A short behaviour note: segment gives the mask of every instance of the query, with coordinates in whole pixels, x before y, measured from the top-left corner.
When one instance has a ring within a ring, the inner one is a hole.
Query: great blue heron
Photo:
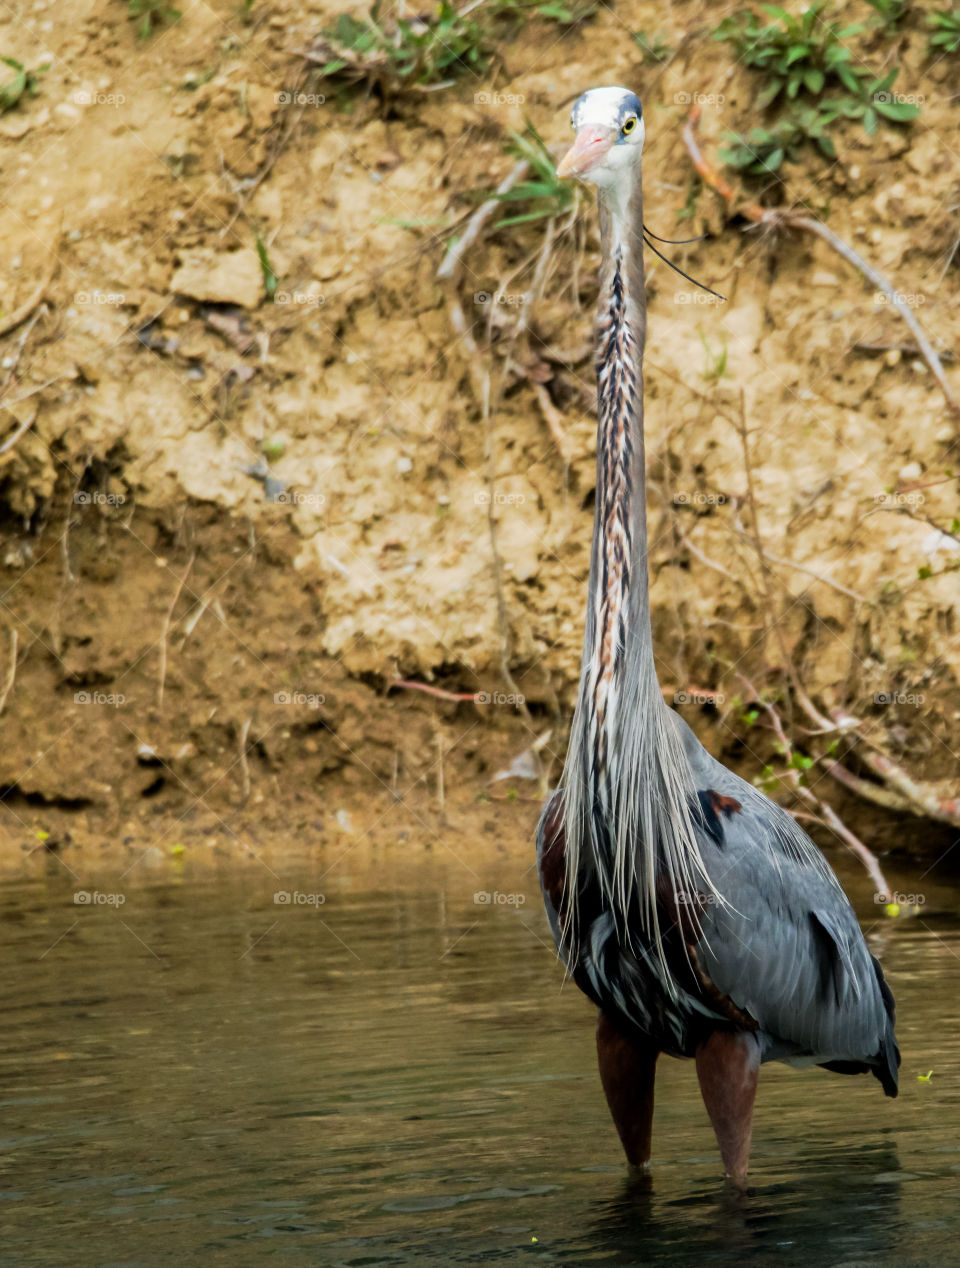
[[[598,1067],[610,1110],[630,1164],[646,1168],[650,1161],[655,1065],[659,1053],[694,1058],[702,1094],[729,1178],[742,1188],[747,1172],[758,1066],[771,1059],[849,1074],[872,1071],[888,1096],[896,1096],[900,1056],[894,1034],[894,1002],[877,960],[870,954],[849,901],[822,855],[790,815],[712,757],[663,698],[656,675],[649,610],[644,450],[642,357],[646,330],[641,159],[645,128],[639,99],[625,88],[603,87],[586,92],[573,106],[574,143],[557,170],[597,186],[603,258],[596,329],[598,424],[595,514],[579,692],[561,785],[545,805],[537,833],[539,871],[548,917],[561,956],[578,985],[600,1009],[597,1028]]]

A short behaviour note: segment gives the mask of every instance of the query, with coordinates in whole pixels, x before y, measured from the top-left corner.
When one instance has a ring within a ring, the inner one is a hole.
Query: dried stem
[[[3,713],[9,693],[13,687],[16,675],[17,661],[18,633],[14,627],[10,629],[10,663],[6,679],[0,694],[0,716]]]
[[[162,711],[163,706],[167,659],[168,636],[174,610],[193,565],[196,556],[195,552],[191,557],[179,581],[166,613],[162,629],[160,644],[160,659],[157,704],[158,710]]]
[[[248,717],[243,725],[239,739],[239,758],[242,775],[243,798],[244,804],[249,799],[251,788],[249,765],[247,757],[247,741],[253,718]]]
[[[765,700],[748,678],[738,672],[737,676],[750,694],[767,713],[778,741],[782,748],[786,766],[783,776],[790,784],[795,795],[813,809],[819,821],[831,829],[861,861],[876,886],[877,893],[891,893],[875,855],[842,821],[833,809],[814,794],[810,788],[801,782],[800,772],[790,764],[793,759],[793,748],[784,728],[779,714],[773,704]]]

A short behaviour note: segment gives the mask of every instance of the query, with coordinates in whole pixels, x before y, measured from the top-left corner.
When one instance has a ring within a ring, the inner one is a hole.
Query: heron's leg
[[[597,1048],[600,1077],[612,1116],[629,1162],[636,1167],[645,1167],[650,1161],[655,1069],[658,1052],[654,1047],[646,1047],[626,1035],[601,1011],[597,1022]]]
[[[696,1050],[696,1067],[703,1099],[716,1135],[727,1176],[739,1187],[745,1187],[751,1145],[752,1115],[760,1061],[760,1047],[751,1032],[716,1030]]]

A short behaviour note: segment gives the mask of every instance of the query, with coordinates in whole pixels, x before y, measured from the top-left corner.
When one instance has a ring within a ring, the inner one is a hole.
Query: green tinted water
[[[0,1258],[15,1264],[296,1263],[356,1265],[438,1263],[905,1265],[960,1262],[960,1155],[957,1035],[960,1015],[960,922],[929,902],[921,920],[880,921],[858,876],[864,919],[885,937],[880,952],[899,1003],[903,1095],[889,1102],[873,1079],[763,1067],[755,1128],[751,1194],[741,1198],[726,1189],[691,1064],[663,1059],[658,1079],[653,1183],[630,1185],[596,1077],[591,1006],[561,976],[533,890],[525,906],[480,905],[435,869],[398,893],[350,884],[319,906],[273,904],[273,886],[241,874],[130,884],[122,907],[73,903],[74,883],[60,872],[7,886],[0,901],[3,1027],[0,1037]]]

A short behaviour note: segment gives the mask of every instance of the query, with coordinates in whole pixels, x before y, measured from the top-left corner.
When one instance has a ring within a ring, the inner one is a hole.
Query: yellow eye
[[[622,135],[628,135],[634,131],[637,121],[636,117],[630,117],[623,123],[621,130]]]

